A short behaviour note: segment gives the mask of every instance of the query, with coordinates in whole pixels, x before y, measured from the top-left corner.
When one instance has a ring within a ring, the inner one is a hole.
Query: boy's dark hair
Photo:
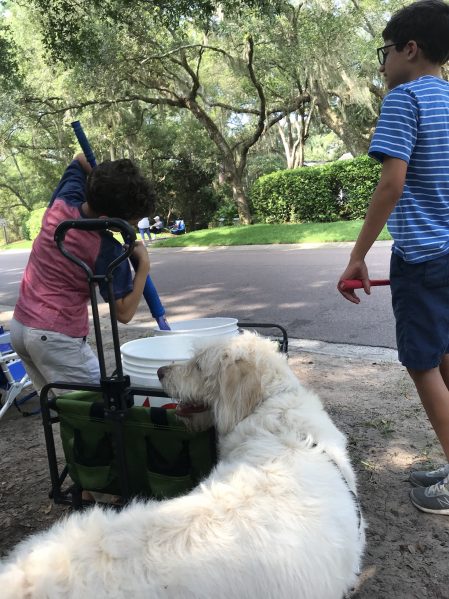
[[[420,46],[425,57],[432,63],[442,65],[449,59],[449,4],[440,0],[419,0],[395,12],[382,33],[383,39],[397,42],[397,50],[401,51],[409,40],[414,40]]]
[[[139,219],[153,212],[155,205],[156,198],[154,190],[150,182],[143,176],[138,168],[131,160],[124,159],[113,161],[105,161],[94,168],[88,176],[86,186],[86,200],[91,208],[100,216],[105,215],[112,218],[121,218],[127,221]]]

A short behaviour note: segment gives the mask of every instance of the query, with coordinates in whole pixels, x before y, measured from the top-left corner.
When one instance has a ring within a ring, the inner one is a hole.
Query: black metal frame
[[[75,483],[63,490],[63,486],[68,474],[67,464],[59,471],[53,432],[53,425],[59,422],[59,418],[50,413],[55,406],[55,399],[48,394],[55,389],[76,390],[101,393],[103,397],[105,418],[114,424],[115,432],[115,440],[118,458],[121,498],[124,504],[130,499],[128,471],[124,443],[124,430],[123,425],[126,413],[134,404],[134,395],[151,395],[157,397],[169,397],[166,393],[158,389],[131,386],[129,376],[123,374],[115,304],[112,283],[114,269],[131,255],[136,237],[134,230],[129,224],[120,219],[82,219],[70,221],[62,221],[55,230],[55,240],[59,249],[68,259],[77,264],[85,271],[88,279],[98,357],[100,369],[100,383],[95,385],[56,382],[46,385],[42,390],[40,396],[41,412],[47,451],[51,483],[50,497],[58,504],[70,504],[73,508],[79,509],[89,502],[82,499],[82,490]],[[69,252],[64,246],[63,241],[68,229],[73,229],[91,231],[105,231],[111,229],[120,231],[125,244],[123,254],[110,264],[105,275],[95,275],[87,264]],[[95,284],[104,279],[108,284],[108,299],[116,368],[111,376],[107,377]],[[237,326],[241,328],[278,328],[282,334],[282,339],[279,343],[281,352],[288,353],[288,339],[287,332],[281,325],[268,323],[247,323],[239,322]]]
[[[282,341],[279,341],[279,348],[282,353],[288,354],[288,336],[287,332],[285,328],[278,324],[270,323],[250,323],[238,322],[237,325],[240,328],[276,328],[280,330],[282,335]]]

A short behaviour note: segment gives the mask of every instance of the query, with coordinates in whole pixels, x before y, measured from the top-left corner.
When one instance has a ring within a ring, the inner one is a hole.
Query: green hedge
[[[238,211],[235,203],[232,199],[232,197],[229,197],[223,194],[215,194],[219,199],[219,206],[212,216],[209,223],[209,227],[216,227],[220,225],[228,226],[233,225],[233,219],[238,217]]]
[[[364,218],[373,193],[379,180],[381,171],[381,164],[365,155],[351,160],[333,162],[331,166],[336,187],[335,192],[340,195],[340,218],[350,220]]]
[[[26,221],[23,226],[24,233],[27,235],[27,239],[34,240],[37,236],[41,228],[42,218],[45,212],[46,207],[42,207],[33,210]]]
[[[379,178],[381,166],[367,156],[362,156],[354,159],[336,162],[321,166],[278,171],[259,178],[253,185],[250,194],[256,217],[263,222],[326,222],[364,218],[370,200]]]

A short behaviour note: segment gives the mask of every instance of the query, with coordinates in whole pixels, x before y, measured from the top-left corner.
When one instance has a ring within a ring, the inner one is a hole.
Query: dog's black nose
[[[167,367],[165,366],[161,366],[163,367],[158,368],[157,373],[158,378],[161,382],[164,377],[167,369]]]

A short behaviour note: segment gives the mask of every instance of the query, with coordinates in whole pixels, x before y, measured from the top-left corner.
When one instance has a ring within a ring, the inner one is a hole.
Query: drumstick
[[[170,330],[170,327],[165,317],[165,309],[162,304],[157,291],[149,275],[148,274],[146,281],[143,294],[151,313],[161,330]],[[74,121],[71,124],[81,148],[87,160],[92,168],[96,168],[96,159],[94,153],[79,121]],[[137,264],[132,256],[130,260],[135,270],[137,269]]]
[[[363,284],[361,280],[357,279],[356,280],[352,279],[345,279],[340,282],[339,287],[341,290],[346,291],[355,289],[359,289],[363,288]],[[385,286],[390,284],[390,279],[376,279],[374,280],[370,280],[370,286]]]

